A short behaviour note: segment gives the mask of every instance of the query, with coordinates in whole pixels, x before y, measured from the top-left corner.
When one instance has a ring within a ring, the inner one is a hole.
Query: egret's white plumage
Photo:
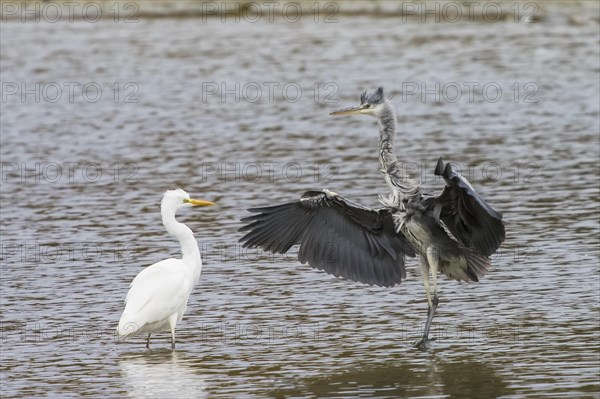
[[[130,288],[125,301],[126,305],[117,327],[118,335],[124,339],[134,335],[148,333],[147,347],[149,347],[150,333],[164,331],[171,331],[172,349],[175,345],[175,326],[182,319],[187,307],[187,302],[194,286],[198,283],[202,267],[200,252],[195,238],[192,231],[184,224],[176,221],[175,216],[177,210],[184,207],[214,205],[210,202],[190,199],[189,195],[183,189],[165,191],[161,203],[161,212],[163,224],[168,232],[180,241],[182,253],[182,259],[170,258],[154,264],[141,271],[130,284]]]

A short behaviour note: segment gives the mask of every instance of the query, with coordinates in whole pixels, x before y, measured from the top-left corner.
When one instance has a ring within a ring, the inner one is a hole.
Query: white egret
[[[191,199],[188,193],[181,189],[165,191],[161,203],[161,212],[163,225],[170,234],[179,240],[182,252],[182,259],[170,258],[151,265],[140,272],[131,283],[125,302],[126,305],[117,328],[118,336],[123,339],[139,334],[148,333],[146,347],[149,348],[150,337],[151,333],[163,331],[171,331],[171,347],[175,349],[175,331],[176,325],[182,318],[186,310],[188,299],[194,286],[198,283],[202,267],[201,257],[197,242],[191,229],[175,219],[176,212],[181,208],[196,206],[204,206],[215,205],[211,202]]]

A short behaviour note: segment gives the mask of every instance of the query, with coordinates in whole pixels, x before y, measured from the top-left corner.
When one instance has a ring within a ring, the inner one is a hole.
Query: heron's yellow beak
[[[329,115],[335,116],[340,115],[355,115],[362,114],[362,110],[365,108],[363,106],[359,106],[357,107],[353,107],[347,108],[332,112]]]
[[[215,205],[215,203],[208,201],[192,199],[185,199],[184,202],[188,203],[194,206],[208,206]]]

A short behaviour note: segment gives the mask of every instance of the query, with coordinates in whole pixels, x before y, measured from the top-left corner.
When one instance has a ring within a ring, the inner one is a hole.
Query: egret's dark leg
[[[173,351],[175,348],[175,331],[177,320],[177,313],[174,313],[169,319],[170,326],[171,332],[171,345]]]
[[[150,337],[151,333],[149,333],[147,337],[146,348],[149,349]]]

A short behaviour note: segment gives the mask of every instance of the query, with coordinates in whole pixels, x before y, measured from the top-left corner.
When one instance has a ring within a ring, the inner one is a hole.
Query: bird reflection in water
[[[281,384],[282,388],[271,391],[265,396],[280,398],[287,397],[392,397],[396,398],[433,397],[494,398],[509,394],[508,385],[493,367],[478,361],[433,361],[420,364],[381,364],[367,365],[339,373],[311,378],[287,379]]]
[[[208,397],[205,379],[202,375],[197,373],[192,366],[193,359],[188,358],[184,351],[157,350],[142,352],[123,354],[118,358],[118,365],[127,390],[127,397],[134,398],[176,398],[180,399],[191,398],[203,398]]]

